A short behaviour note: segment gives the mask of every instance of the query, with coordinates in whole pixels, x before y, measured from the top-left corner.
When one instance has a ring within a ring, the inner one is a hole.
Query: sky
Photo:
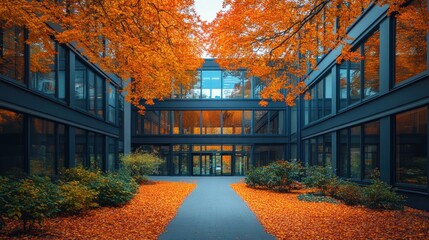
[[[195,9],[200,16],[202,20],[204,20],[210,22],[216,17],[216,13],[221,10],[223,0],[194,0]]]

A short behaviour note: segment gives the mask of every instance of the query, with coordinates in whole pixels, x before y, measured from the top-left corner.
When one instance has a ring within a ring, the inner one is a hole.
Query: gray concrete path
[[[174,219],[169,224],[166,231],[161,235],[159,239],[166,240],[172,239],[177,240],[188,240],[199,239],[203,240],[220,239],[224,240],[233,239],[256,240],[273,239],[275,238],[265,232],[253,213],[241,199],[232,189],[229,184],[240,181],[241,177],[160,177],[151,177],[151,179],[159,181],[174,181],[197,182],[197,187],[188,197],[183,203]]]

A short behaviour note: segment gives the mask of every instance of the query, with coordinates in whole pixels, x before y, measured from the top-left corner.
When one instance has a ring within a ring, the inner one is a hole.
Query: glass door
[[[221,154],[222,168],[222,175],[231,175],[232,171],[232,155],[230,154],[223,154],[222,156]]]
[[[193,157],[193,175],[204,175],[202,176],[210,175],[214,175],[214,171],[213,156],[212,154],[206,154],[202,153],[204,154],[196,154],[192,155]]]

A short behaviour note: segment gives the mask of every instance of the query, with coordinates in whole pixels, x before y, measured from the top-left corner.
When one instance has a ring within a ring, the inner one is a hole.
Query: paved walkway
[[[197,181],[197,187],[188,197],[179,209],[178,213],[168,226],[166,231],[161,235],[159,239],[166,240],[172,239],[177,240],[188,240],[199,239],[203,240],[220,239],[224,240],[233,239],[257,240],[274,239],[272,236],[265,232],[253,213],[241,199],[232,189],[229,184],[240,181],[241,177],[150,177],[154,180],[169,181],[181,181],[192,182]]]

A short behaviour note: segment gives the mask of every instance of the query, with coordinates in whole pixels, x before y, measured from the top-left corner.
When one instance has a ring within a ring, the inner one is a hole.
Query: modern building
[[[183,91],[173,94],[171,99],[165,100],[147,108],[146,116],[142,116],[132,110],[132,148],[156,149],[168,162],[160,173],[171,175],[243,175],[250,166],[257,166],[281,159],[297,159],[309,165],[331,165],[341,177],[364,184],[369,183],[373,169],[380,169],[381,179],[391,184],[408,197],[413,206],[429,209],[429,153],[428,142],[429,72],[428,35],[426,31],[407,18],[407,14],[428,15],[428,0],[415,0],[408,3],[408,13],[403,15],[387,14],[387,7],[369,6],[348,30],[354,51],[358,51],[366,58],[359,62],[344,61],[339,65],[336,60],[340,53],[340,49],[336,49],[323,56],[317,56],[318,63],[317,70],[309,72],[309,77],[306,81],[313,100],[305,101],[299,98],[297,106],[290,108],[281,103],[270,102],[267,108],[259,106],[259,93],[263,86],[257,78],[246,76],[245,70],[231,72],[219,68],[214,59],[207,59],[202,68],[198,70],[198,77],[190,91]]]
[[[220,68],[214,59],[207,59],[201,69],[197,69],[197,77],[190,90],[173,93],[170,98],[147,107],[145,116],[138,114],[136,109],[124,103],[122,95],[118,91],[122,83],[117,77],[109,75],[83,58],[73,46],[55,44],[58,53],[49,71],[39,72],[30,58],[41,46],[25,46],[26,31],[15,27],[0,30],[0,174],[38,174],[55,175],[63,167],[82,166],[110,170],[118,166],[118,154],[139,148],[155,150],[167,161],[160,171],[161,175],[223,176],[244,175],[249,167],[264,165],[277,160],[299,160],[310,165],[331,165],[339,176],[363,184],[368,183],[374,169],[380,169],[381,179],[396,187],[398,191],[408,196],[410,205],[429,210],[429,126],[429,73],[428,34],[404,15],[386,14],[387,8],[371,5],[348,29],[353,49],[366,57],[360,62],[343,61],[339,65],[336,60],[341,50],[336,48],[323,56],[317,56],[318,62],[317,70],[309,72],[307,84],[313,99],[306,101],[298,99],[296,106],[291,108],[277,102],[270,102],[267,107],[259,106],[260,92],[264,85],[258,78],[247,75],[245,69],[230,71]],[[428,0],[412,0],[407,7],[417,14],[428,15]]]
[[[0,174],[31,174],[56,175],[61,168],[79,166],[109,170],[118,167],[118,153],[123,152],[125,147],[129,148],[129,132],[124,129],[125,112],[130,105],[124,104],[123,97],[118,91],[121,87],[122,82],[116,76],[108,75],[96,66],[92,65],[71,46],[61,45],[52,41],[57,53],[48,69],[40,70],[38,60],[33,55],[43,50],[43,46],[39,44],[26,45],[25,40],[28,35],[26,30],[16,27],[0,29]],[[107,82],[107,77],[113,81]]]

